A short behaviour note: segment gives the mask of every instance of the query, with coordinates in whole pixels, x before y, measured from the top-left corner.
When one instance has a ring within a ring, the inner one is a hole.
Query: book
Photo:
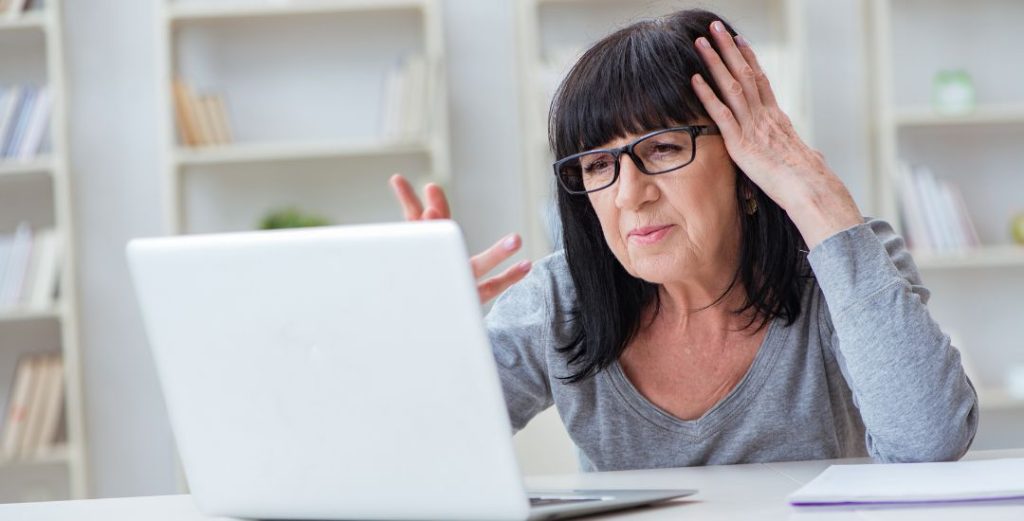
[[[405,56],[392,67],[385,78],[381,125],[381,134],[384,139],[395,141],[415,141],[424,139],[429,130],[430,101],[434,89],[431,84],[437,80],[437,74],[430,67],[424,56],[418,53],[414,53]]]
[[[34,456],[40,457],[55,449],[61,439],[59,430],[63,411],[64,395],[64,369],[63,358],[59,355],[50,355],[48,359],[48,372],[47,383],[48,391],[39,420],[39,427],[38,444]]]
[[[227,144],[232,142],[232,135],[230,123],[225,104],[224,97],[218,94],[208,96],[208,111],[211,115],[211,120],[217,144]]]
[[[910,248],[927,251],[934,249],[934,242],[930,239],[928,230],[924,218],[922,203],[916,189],[911,166],[907,163],[901,162],[898,167],[896,184],[898,188],[898,193],[903,232]]]
[[[1024,458],[1006,458],[1000,459],[968,461],[880,464],[833,465],[789,496],[790,503],[799,506],[848,504],[879,504],[972,501],[1024,498]]]
[[[23,89],[19,86],[13,86],[5,90],[0,101],[0,157],[2,157],[9,134],[13,133],[14,121],[16,118],[16,112],[19,107]]]
[[[15,123],[9,139],[5,146],[3,155],[8,158],[16,156],[16,152],[18,151],[31,116],[37,95],[37,89],[33,88],[27,88],[22,98]]]
[[[15,372],[14,382],[9,400],[3,428],[2,446],[0,444],[0,452],[5,460],[14,459],[18,452],[24,427],[26,421],[30,396],[33,386],[35,364],[32,358],[28,356],[24,356],[19,359]]]
[[[209,93],[197,94],[187,83],[179,79],[174,82],[173,88],[175,111],[180,143],[185,147],[204,146],[229,143],[231,139],[231,133],[224,102],[222,95]]]
[[[980,245],[980,241],[962,194],[956,184],[946,180],[939,180],[926,165],[908,165],[904,163],[898,168],[897,179],[901,226],[912,248],[922,251],[949,252],[961,252]]]
[[[28,223],[22,221],[17,227],[13,237],[2,280],[0,280],[0,309],[12,307],[20,303],[22,291],[25,281],[25,276],[31,257],[32,241],[32,232]]]
[[[213,120],[214,116],[210,109],[209,102],[210,98],[209,95],[201,95],[195,97],[191,102],[199,128],[197,143],[199,145],[206,146],[218,143],[216,132]]]
[[[175,111],[181,144],[187,146],[196,146],[199,142],[199,131],[194,109],[192,105],[192,89],[183,81],[179,79],[174,81],[172,87],[174,99]]]
[[[52,440],[46,440],[43,436],[43,425],[52,422],[55,426],[58,421],[45,417],[49,413],[55,410],[59,412],[59,407],[61,399],[61,382],[62,378],[58,355],[39,355],[35,357],[38,371],[38,387],[30,405],[19,453],[20,459],[30,459],[41,453],[46,453],[52,446]]]
[[[15,154],[19,159],[26,160],[33,158],[39,153],[45,132],[49,126],[52,104],[52,91],[46,86],[40,88],[21,143]]]
[[[14,453],[15,459],[27,459],[34,451],[37,443],[38,429],[38,421],[47,391],[47,376],[46,361],[44,357],[36,355],[29,358],[33,366],[33,376],[31,388],[27,402],[25,420],[19,444]]]
[[[59,278],[59,237],[53,229],[44,229],[35,233],[30,264],[25,276],[25,285],[22,292],[21,305],[28,309],[43,311],[52,308]]]
[[[2,289],[5,280],[8,276],[8,272],[13,248],[14,239],[13,235],[4,234],[0,234],[0,289]]]

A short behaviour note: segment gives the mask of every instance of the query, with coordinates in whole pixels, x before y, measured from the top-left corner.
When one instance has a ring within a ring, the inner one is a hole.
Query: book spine
[[[25,424],[27,418],[31,392],[34,385],[35,373],[35,363],[31,357],[25,356],[19,360],[15,375],[15,381],[8,407],[6,420],[4,426],[2,450],[4,459],[11,460],[17,457]]]
[[[39,310],[46,310],[54,304],[54,298],[58,285],[60,274],[60,238],[54,230],[45,230],[39,236],[37,242],[39,250],[39,263],[36,269],[36,275],[32,283],[32,291],[29,297],[29,308]]]
[[[7,151],[10,147],[14,139],[17,125],[21,112],[24,108],[26,97],[28,96],[27,87],[20,86],[13,88],[14,92],[12,100],[13,105],[10,108],[4,123],[4,133],[0,137],[0,157],[7,157]]]
[[[925,222],[922,205],[917,188],[915,186],[912,172],[909,164],[901,162],[897,174],[897,185],[899,189],[900,203],[903,220],[904,232],[911,248],[922,251],[930,251],[935,247],[929,238]]]
[[[4,155],[9,158],[16,157],[32,112],[38,92],[35,88],[27,88],[25,95],[22,99],[22,106],[18,114],[18,118],[13,132],[5,150]]]
[[[64,371],[63,358],[59,355],[52,355],[49,360],[48,395],[43,412],[39,432],[39,445],[36,452],[36,457],[41,457],[54,448],[57,443],[59,435],[59,429],[64,398]]]
[[[197,125],[191,105],[190,101],[191,95],[191,90],[186,83],[179,79],[174,81],[172,87],[174,99],[175,111],[181,144],[185,146],[194,146],[198,144]]]
[[[31,229],[28,223],[22,222],[18,226],[15,232],[12,245],[0,290],[0,307],[9,307],[18,303],[21,299],[21,294],[30,259],[33,240]]]
[[[26,406],[26,416],[20,444],[16,450],[16,458],[25,460],[34,454],[38,441],[38,430],[42,407],[46,398],[48,373],[46,357],[37,355],[31,358],[34,365],[34,375],[31,393]]]
[[[6,144],[8,140],[8,136],[12,131],[17,114],[16,113],[20,103],[22,89],[17,85],[5,90],[2,100],[0,100],[0,158],[3,158],[3,152],[6,148]]]
[[[48,87],[43,87],[40,91],[27,128],[25,136],[18,152],[18,158],[25,160],[30,159],[37,155],[45,132],[49,125],[52,101],[51,92]]]

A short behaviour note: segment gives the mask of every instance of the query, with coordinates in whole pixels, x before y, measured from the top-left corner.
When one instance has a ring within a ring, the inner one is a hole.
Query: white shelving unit
[[[981,406],[987,410],[1024,414],[1024,397],[1015,397],[1006,392],[1006,367],[1024,364],[1024,337],[1019,332],[1021,314],[1020,295],[1024,293],[1024,246],[1011,244],[1010,219],[1013,214],[1024,210],[1024,178],[1018,170],[1024,156],[1020,143],[1024,137],[1024,93],[1018,87],[1024,79],[1024,69],[1005,66],[1018,58],[1012,38],[1006,33],[1024,21],[1024,5],[1014,0],[985,0],[968,4],[951,0],[871,0],[868,11],[870,68],[875,109],[874,120],[876,159],[875,195],[881,215],[894,224],[899,222],[896,175],[899,160],[927,164],[939,178],[955,181],[963,191],[967,208],[978,228],[983,246],[958,253],[917,252],[912,253],[933,296],[929,306],[935,319],[962,344],[956,344],[975,368]],[[964,69],[970,74],[977,94],[977,108],[960,116],[937,113],[929,103],[934,75],[942,69]]]
[[[271,2],[258,0],[180,0],[163,2],[158,22],[159,78],[162,104],[166,220],[169,234],[253,230],[262,216],[273,209],[295,207],[322,215],[339,224],[394,220],[401,215],[385,180],[398,171],[420,184],[430,181],[446,185],[450,177],[443,39],[439,5],[433,0],[298,0]],[[429,123],[422,139],[398,140],[380,137],[386,74],[406,53],[422,53],[433,75]],[[195,147],[181,146],[177,137],[171,82],[179,76],[200,91],[217,91],[225,97],[235,139],[233,144]]]
[[[777,48],[779,59],[771,77],[777,91],[786,91],[784,107],[805,139],[810,139],[809,87],[806,78],[806,49],[802,0],[720,0],[689,2],[666,0],[519,0],[518,4],[518,55],[520,75],[520,100],[525,162],[529,171],[524,174],[526,229],[524,240],[529,257],[538,258],[552,251],[557,218],[554,202],[555,181],[551,169],[553,158],[547,142],[547,117],[551,98],[557,85],[584,49],[615,29],[642,18],[658,16],[685,8],[704,8],[722,15],[752,42],[755,49]]]
[[[266,212],[290,206],[322,215],[336,224],[397,220],[402,215],[386,182],[392,173],[404,173],[413,183],[450,183],[450,165],[442,24],[438,0],[163,0],[157,22],[159,85],[162,119],[166,229],[169,234],[225,232],[255,229]],[[387,74],[406,53],[421,53],[434,77],[427,129],[420,140],[399,140],[380,137]],[[201,90],[214,90],[225,96],[234,139],[232,144],[194,147],[179,144],[171,84],[178,76]],[[179,473],[179,487],[187,491],[183,473]]]
[[[67,148],[66,93],[60,0],[46,0],[43,8],[26,12],[16,18],[0,17],[0,85],[8,86],[26,82],[49,85],[53,96],[49,133],[50,153],[28,161],[0,160],[0,229],[9,234],[20,221],[27,221],[34,230],[51,227],[56,230],[61,250],[59,299],[51,309],[39,310],[0,310],[0,402],[6,412],[15,366],[20,354],[60,352],[64,363],[64,402],[65,444],[45,455],[32,459],[0,462],[0,502],[84,498],[89,495],[81,372],[75,269],[74,217],[71,206],[72,181],[69,174]]]

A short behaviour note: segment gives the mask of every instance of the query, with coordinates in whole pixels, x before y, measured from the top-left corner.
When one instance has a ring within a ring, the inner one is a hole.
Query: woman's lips
[[[631,231],[628,236],[629,241],[636,244],[645,245],[655,244],[664,238],[670,232],[673,225],[662,225],[658,226],[650,226],[638,228]]]

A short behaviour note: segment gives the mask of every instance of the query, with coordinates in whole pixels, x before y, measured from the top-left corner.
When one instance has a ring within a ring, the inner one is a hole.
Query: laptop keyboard
[[[529,499],[531,507],[573,504],[589,502],[599,501],[603,498],[595,497],[586,498],[582,497],[530,497]]]

